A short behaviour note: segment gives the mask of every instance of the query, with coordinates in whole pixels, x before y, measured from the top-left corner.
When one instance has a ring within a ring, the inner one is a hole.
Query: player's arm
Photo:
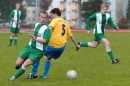
[[[32,34],[30,34],[30,36],[33,40],[42,44],[46,43],[46,40],[44,39],[38,39]]]
[[[71,31],[70,27],[68,25],[67,30],[67,36],[69,36],[71,40],[72,40],[76,47],[76,50],[80,48],[80,46],[78,45],[76,40]]]
[[[92,20],[96,20],[96,13],[92,15],[86,20],[86,29],[88,34],[90,34],[90,23]]]
[[[96,20],[96,14],[94,14],[90,16],[86,21],[86,30],[89,31],[90,31],[90,23],[92,20]]]
[[[111,16],[108,20],[108,24],[112,27],[117,30],[119,30],[119,29],[114,23],[112,20]]]
[[[10,19],[16,23],[18,22],[14,19],[14,11],[12,11],[9,17]]]
[[[52,31],[57,23],[57,20],[55,19],[54,19],[50,22],[49,26]]]
[[[51,37],[51,30],[49,28],[45,30],[44,35],[43,37],[45,38],[42,38],[46,40],[45,44],[46,42],[48,44]]]
[[[74,36],[71,36],[70,39],[72,40],[76,47],[76,49],[80,49],[80,46],[78,45]]]

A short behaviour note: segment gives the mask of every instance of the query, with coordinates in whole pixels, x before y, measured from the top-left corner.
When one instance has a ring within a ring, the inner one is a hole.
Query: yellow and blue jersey
[[[49,25],[51,27],[53,27],[52,31],[52,35],[49,42],[49,46],[56,48],[60,48],[64,46],[67,42],[67,36],[71,37],[72,35],[72,33],[70,27],[66,21],[60,17],[56,18],[54,18]]]

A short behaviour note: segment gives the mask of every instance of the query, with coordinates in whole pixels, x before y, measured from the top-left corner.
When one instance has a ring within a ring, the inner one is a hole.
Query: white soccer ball
[[[74,79],[78,76],[77,75],[76,71],[72,70],[69,70],[66,75],[67,78],[70,79]]]

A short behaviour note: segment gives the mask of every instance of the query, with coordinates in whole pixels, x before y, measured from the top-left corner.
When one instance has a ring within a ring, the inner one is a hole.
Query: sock
[[[38,68],[40,61],[38,61],[32,65],[32,71],[31,75],[35,76],[37,73]]]
[[[10,37],[10,40],[9,45],[11,45],[13,40],[13,37]]]
[[[18,41],[17,37],[14,37],[14,45],[17,45],[17,39]]]
[[[42,76],[43,77],[47,76],[49,70],[51,65],[51,62],[50,61],[46,61],[44,65],[44,72]]]
[[[114,59],[115,59],[113,54],[111,50],[107,50],[107,52],[111,60],[114,61]]]
[[[81,42],[80,45],[80,47],[89,47],[89,42]]]
[[[15,75],[14,74],[15,79],[19,77],[25,72],[26,69],[27,68],[22,65],[22,67],[17,71]]]

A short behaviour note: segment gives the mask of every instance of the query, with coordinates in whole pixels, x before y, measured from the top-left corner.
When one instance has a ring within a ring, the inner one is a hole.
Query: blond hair
[[[101,5],[101,9],[104,7],[109,8],[109,5],[105,3]]]

